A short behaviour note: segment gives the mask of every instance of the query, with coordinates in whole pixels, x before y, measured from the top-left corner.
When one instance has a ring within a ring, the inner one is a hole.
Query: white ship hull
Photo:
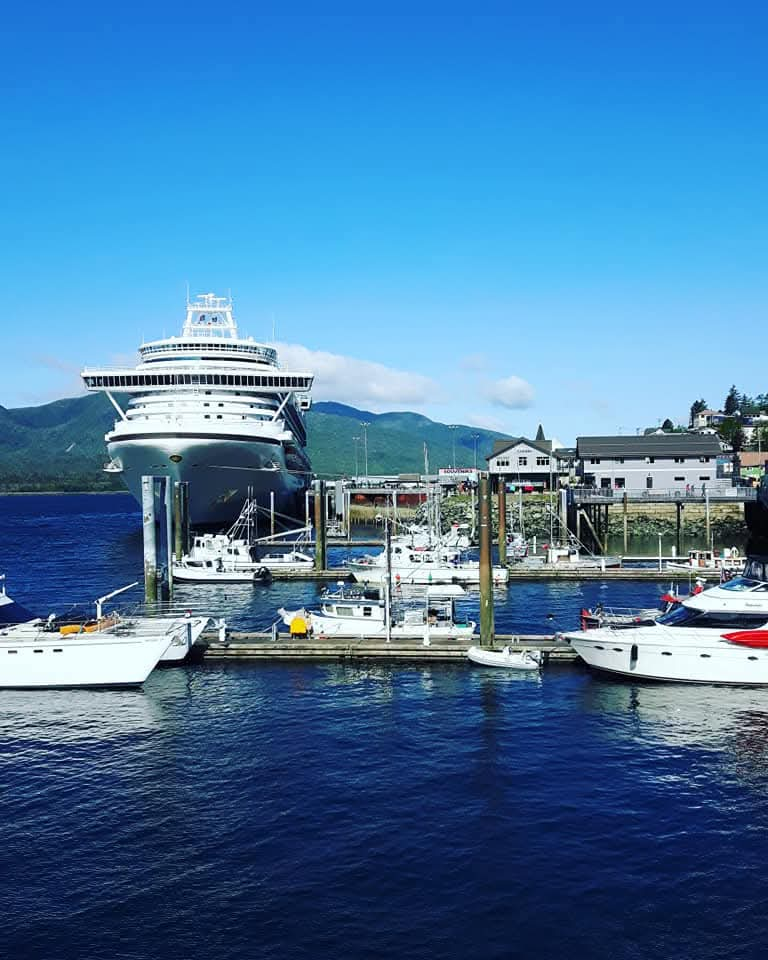
[[[722,632],[715,629],[699,629],[652,626],[623,630],[600,629],[565,635],[572,647],[591,668],[631,678],[664,681],[748,685],[768,685],[768,650],[747,648],[722,639]]]
[[[419,585],[461,583],[480,584],[480,572],[479,565],[463,564],[458,565],[428,564],[392,567],[391,576],[393,586],[415,584]],[[380,584],[386,581],[387,575],[386,567],[377,563],[369,564],[351,561],[349,565],[355,581],[361,583]],[[492,567],[492,580],[494,584],[506,583],[508,579],[508,569],[501,567]]]
[[[310,613],[308,617],[315,637],[343,636],[373,638],[386,636],[387,632],[386,625],[382,622],[361,622],[361,618],[332,618]],[[411,622],[390,626],[390,638],[403,638],[426,637],[434,639],[470,639],[475,633],[475,623],[459,625],[430,625]]]
[[[128,440],[116,438],[108,443],[108,451],[112,461],[121,465],[123,480],[136,501],[141,502],[141,479],[143,475],[168,476],[174,481],[189,481],[190,517],[194,525],[225,524],[238,514],[250,486],[260,506],[267,510],[270,506],[270,493],[275,493],[275,511],[295,517],[302,515],[304,510],[303,496],[308,482],[308,461],[297,456],[287,463],[284,448],[278,443],[258,440],[173,436],[169,435]],[[171,457],[181,458],[176,463]]]
[[[98,633],[70,638],[54,633],[49,636],[40,632],[32,642],[26,637],[14,637],[10,631],[0,639],[0,688],[50,688],[139,686],[143,683],[159,661],[169,644],[169,637],[123,638]]]

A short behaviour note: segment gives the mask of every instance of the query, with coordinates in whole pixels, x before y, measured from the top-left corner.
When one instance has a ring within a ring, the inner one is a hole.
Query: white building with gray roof
[[[688,433],[654,433],[643,436],[604,436],[582,437],[577,439],[577,476],[582,484],[604,489],[652,490],[658,492],[678,491],[684,493],[692,487],[698,492],[706,485],[730,475],[730,457],[727,446],[716,436]]]

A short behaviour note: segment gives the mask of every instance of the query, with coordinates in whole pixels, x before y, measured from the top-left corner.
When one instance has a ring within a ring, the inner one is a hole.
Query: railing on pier
[[[663,489],[629,488],[603,488],[580,486],[570,488],[575,502],[621,503],[625,496],[629,502],[703,502],[708,499],[712,501],[737,502],[754,501],[757,497],[757,489],[752,487],[714,485],[710,487],[697,485],[687,488]]]

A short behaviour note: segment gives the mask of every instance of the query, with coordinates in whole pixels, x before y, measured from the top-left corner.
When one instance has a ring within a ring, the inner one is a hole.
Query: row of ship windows
[[[44,649],[34,649],[32,653],[39,654],[44,653]],[[15,649],[10,649],[6,651],[9,654],[17,654],[19,651]],[[59,653],[63,652],[63,648],[53,648],[53,653]]]
[[[621,648],[616,647],[612,648],[614,652],[621,653],[626,652]],[[603,651],[607,648],[601,645],[595,644],[594,648]],[[660,655],[668,656],[672,656],[672,652],[668,651],[662,651]],[[746,658],[753,661],[758,660],[758,656],[750,655]],[[711,658],[711,654],[699,654],[700,658]]]
[[[286,389],[302,391],[309,391],[311,384],[310,378],[282,376],[233,375],[221,374],[164,374],[142,375],[131,375],[90,376],[85,379],[89,387],[114,387],[166,386],[183,385],[194,386],[205,385],[256,387]]]
[[[244,345],[208,342],[175,342],[171,344],[167,344],[156,346],[146,346],[139,349],[142,357],[148,356],[186,351],[197,353],[231,353],[255,356],[271,361],[276,361],[277,354],[274,349],[253,345]]]
[[[182,408],[194,412],[200,409],[200,405],[199,401],[187,402],[180,402],[173,401],[162,404],[162,410]],[[146,413],[156,412],[159,404],[139,403],[131,407],[129,414],[133,412],[140,411]],[[248,408],[262,411],[267,415],[273,412],[276,406],[268,403],[261,404],[247,403]],[[225,403],[221,402],[217,404],[220,409],[225,407],[230,410],[236,410],[241,409],[246,405],[230,402]],[[205,402],[201,405],[207,409],[211,406],[210,402]]]

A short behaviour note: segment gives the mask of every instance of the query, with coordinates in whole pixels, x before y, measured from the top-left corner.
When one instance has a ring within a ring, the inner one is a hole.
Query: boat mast
[[[389,643],[391,639],[391,537],[390,522],[387,518],[385,521],[385,539],[386,561],[386,568],[384,606],[385,620],[386,642]]]

